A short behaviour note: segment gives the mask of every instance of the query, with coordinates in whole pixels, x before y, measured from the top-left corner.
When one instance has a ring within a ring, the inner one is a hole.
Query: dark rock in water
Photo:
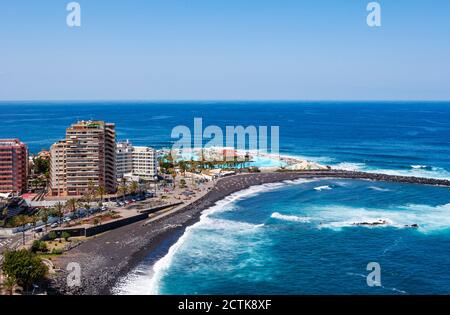
[[[387,221],[383,220],[377,220],[379,221],[371,222],[357,222],[352,224],[352,225],[361,226],[371,226],[382,225],[386,225],[387,223]]]

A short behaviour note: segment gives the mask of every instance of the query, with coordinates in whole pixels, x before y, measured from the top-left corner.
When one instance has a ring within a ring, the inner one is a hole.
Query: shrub
[[[38,252],[47,252],[47,246],[45,242],[44,241],[36,240],[32,243],[31,251],[35,253]]]
[[[69,241],[68,240],[70,237],[71,236],[68,232],[64,231],[61,235],[61,237],[65,239],[65,241]]]
[[[54,248],[53,248],[51,252],[51,254],[57,255],[61,255],[63,252],[63,250],[62,249]]]
[[[51,240],[55,240],[57,237],[56,232],[52,231],[48,234],[48,238]]]
[[[3,271],[8,277],[16,280],[17,284],[28,289],[30,285],[43,279],[47,272],[47,266],[43,264],[40,258],[36,256],[36,254],[24,249],[20,250],[14,251],[6,251],[4,254],[4,260],[2,268]]]

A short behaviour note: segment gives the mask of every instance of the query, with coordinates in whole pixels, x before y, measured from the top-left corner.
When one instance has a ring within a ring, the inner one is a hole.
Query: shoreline
[[[339,171],[307,171],[297,172],[285,171],[285,172],[263,173],[249,173],[220,178],[208,193],[177,211],[154,221],[143,220],[96,236],[54,260],[55,268],[60,270],[51,281],[49,294],[112,294],[112,290],[120,279],[131,271],[146,259],[153,264],[161,258],[165,256],[169,248],[178,241],[188,227],[197,222],[204,211],[231,194],[253,186],[299,179],[329,178],[362,179],[413,184],[420,184],[440,186],[450,186],[450,181],[359,172]],[[66,278],[69,273],[65,267],[71,262],[80,263],[82,283],[80,287],[70,288],[66,287]]]

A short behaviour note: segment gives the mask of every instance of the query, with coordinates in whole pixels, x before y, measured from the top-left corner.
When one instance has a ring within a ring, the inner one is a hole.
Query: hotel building
[[[134,149],[131,143],[128,140],[124,142],[118,142],[116,149],[116,174],[117,178],[122,178],[126,174],[132,173],[133,169],[133,151]]]
[[[81,121],[67,128],[65,140],[60,141],[52,145],[50,152],[51,157],[50,170],[50,181],[51,195],[56,196],[70,196],[83,195],[88,190],[90,182],[95,185],[104,187],[107,193],[113,193],[116,189],[116,155],[115,132],[115,125],[111,123],[106,123],[102,121]]]
[[[153,148],[141,146],[135,146],[133,153],[133,174],[141,177],[145,179],[153,179],[153,177],[157,175],[157,161],[156,152]]]
[[[157,159],[156,152],[153,148],[142,146],[134,146],[128,141],[124,142],[119,142],[117,145],[117,149],[116,153],[117,157],[117,165],[116,172],[118,178],[122,178],[125,174],[130,174],[138,176],[144,179],[151,180],[157,175]]]
[[[26,145],[17,139],[0,139],[0,193],[10,193],[19,194],[27,190],[28,164],[28,150]]]

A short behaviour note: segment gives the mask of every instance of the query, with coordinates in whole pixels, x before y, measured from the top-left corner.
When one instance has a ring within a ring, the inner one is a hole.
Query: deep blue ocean
[[[204,213],[200,222],[189,228],[177,243],[153,267],[145,261],[119,283],[117,293],[207,294],[222,293],[285,294],[450,294],[450,192],[449,188],[352,180],[321,180],[292,182],[254,187],[229,197]],[[76,120],[98,119],[116,122],[118,139],[128,139],[137,145],[169,147],[174,139],[169,138],[172,128],[178,125],[192,126],[194,117],[202,117],[204,125],[255,125],[280,126],[280,154],[304,157],[340,168],[450,179],[450,103],[362,102],[163,102],[29,103],[25,102],[11,103],[2,102],[0,106],[0,138],[17,137],[29,145],[30,151],[37,152],[64,137],[65,128]],[[381,286],[369,287],[366,282],[368,262],[378,262],[381,268]],[[359,226],[353,223],[373,222],[384,220],[386,225],[373,227]],[[404,227],[416,223],[420,228]]]

